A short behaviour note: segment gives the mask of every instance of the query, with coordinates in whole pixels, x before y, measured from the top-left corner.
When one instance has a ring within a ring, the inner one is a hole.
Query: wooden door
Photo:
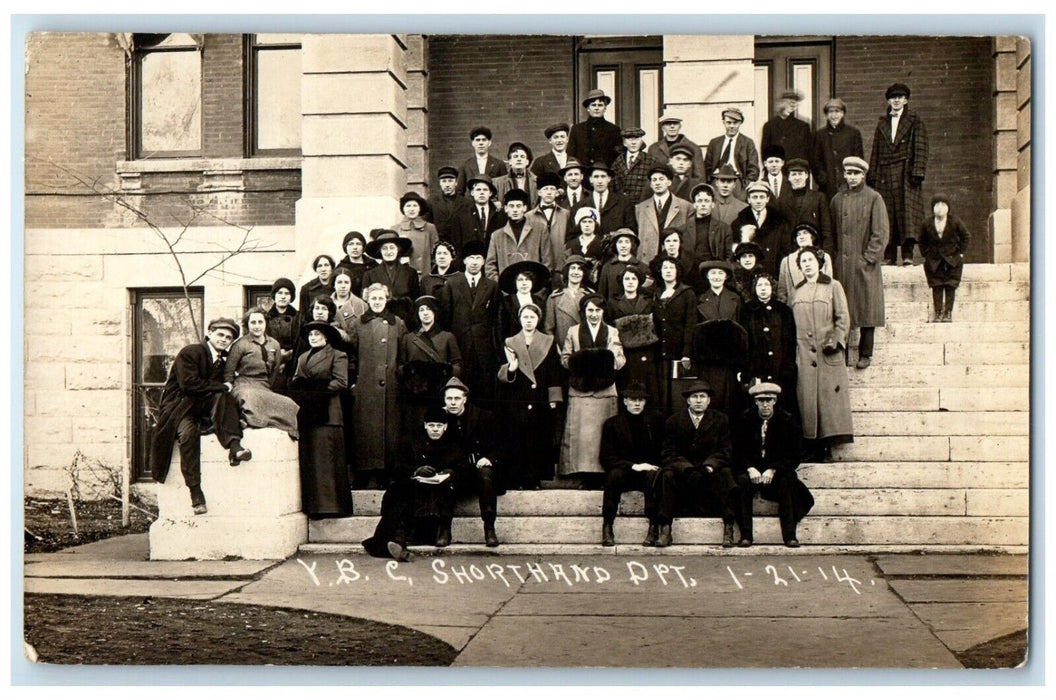
[[[591,89],[600,88],[613,99],[604,117],[621,127],[640,126],[646,133],[644,138],[646,145],[657,140],[659,133],[658,120],[661,114],[663,61],[662,37],[583,37],[577,41],[577,61],[578,65],[576,99],[577,111],[575,122],[586,118],[585,109],[580,105],[583,98]]]

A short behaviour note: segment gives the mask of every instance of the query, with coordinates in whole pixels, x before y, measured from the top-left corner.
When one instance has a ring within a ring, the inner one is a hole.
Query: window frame
[[[259,120],[256,103],[259,74],[257,52],[264,51],[303,50],[303,42],[291,42],[260,44],[256,42],[257,34],[243,34],[244,62],[243,90],[244,134],[244,152],[248,158],[262,157],[291,156],[301,157],[303,148],[259,148],[257,142],[257,128]]]
[[[196,150],[176,151],[153,151],[145,153],[142,144],[142,111],[143,107],[142,68],[142,60],[146,55],[157,53],[195,52],[198,57],[199,83],[199,104],[204,107],[205,81],[202,50],[200,43],[193,46],[173,46],[163,47],[138,45],[133,34],[133,46],[129,57],[128,82],[127,88],[129,113],[127,143],[130,160],[173,159],[202,158],[204,153],[204,109],[199,110],[200,147]]]

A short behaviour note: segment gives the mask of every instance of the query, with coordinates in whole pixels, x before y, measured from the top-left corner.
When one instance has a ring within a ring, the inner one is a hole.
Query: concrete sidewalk
[[[25,556],[25,591],[29,593],[174,597],[304,609],[370,619],[412,628],[440,638],[458,649],[457,666],[764,668],[778,667],[961,668],[954,653],[1027,627],[1028,557],[1017,555],[830,555],[763,553],[757,555],[621,556],[587,553],[582,555],[458,554],[419,557],[409,564],[373,559],[358,552],[303,554],[286,561],[153,562],[147,560],[147,535],[131,535],[50,554]]]

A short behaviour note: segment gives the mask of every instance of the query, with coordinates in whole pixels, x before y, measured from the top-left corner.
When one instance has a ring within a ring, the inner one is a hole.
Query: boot
[[[615,546],[615,541],[613,527],[613,521],[607,520],[603,522],[602,537],[602,546],[610,547]]]
[[[656,522],[650,522],[646,537],[642,544],[644,546],[649,547],[653,547],[657,545],[659,525]]]
[[[669,547],[672,543],[671,524],[659,525],[659,532],[655,547],[660,548]]]
[[[408,562],[413,560],[413,555],[407,548],[398,542],[394,541],[389,541],[386,546],[391,557],[395,560],[401,562]]]
[[[722,543],[722,547],[727,548],[732,548],[734,545],[734,524],[731,520],[730,522],[724,522],[723,538]]]
[[[446,521],[438,527],[438,532],[435,543],[435,547],[446,547],[450,545],[451,541],[451,525],[450,521]]]
[[[207,513],[206,499],[200,485],[189,486],[192,508],[195,515],[202,515]]]
[[[250,461],[252,458],[252,452],[241,445],[240,441],[236,439],[231,445],[229,451],[229,464],[232,466],[237,466],[244,461]]]
[[[796,525],[794,524],[790,527],[782,525],[782,536],[785,546],[791,548],[798,548],[800,544],[797,538],[796,531]]]
[[[491,548],[500,546],[495,530],[494,523],[486,523],[484,525],[484,531],[485,543],[487,547]]]

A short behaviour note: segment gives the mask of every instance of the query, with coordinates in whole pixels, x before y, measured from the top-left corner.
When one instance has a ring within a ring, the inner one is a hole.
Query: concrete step
[[[964,342],[969,343],[984,339],[990,343],[1011,342],[1030,342],[1030,326],[1028,321],[999,321],[989,322],[958,319],[952,323],[908,322],[898,322],[888,318],[887,325],[876,330],[876,340],[878,348],[884,345],[896,343],[927,343]],[[856,340],[852,345],[858,345]]]
[[[815,486],[816,480],[804,473],[804,480],[811,488],[816,501],[810,515],[856,516],[895,515],[962,516],[966,515],[1028,516],[1028,491],[1024,489],[911,488],[828,488]],[[602,493],[598,491],[576,491],[548,490],[531,492],[510,492],[500,497],[498,507],[501,517],[532,517],[545,518],[568,517],[602,517]],[[354,501],[355,515],[376,517],[380,515],[381,492],[357,492]],[[643,516],[644,500],[642,493],[630,492],[621,498],[620,515]],[[466,498],[456,503],[455,516],[472,518],[479,515],[479,507],[474,499]],[[777,515],[777,504],[756,497],[754,511],[759,516]]]
[[[867,390],[879,387],[926,388],[971,388],[983,393],[992,388],[1029,387],[1030,383],[1029,365],[922,365],[913,367],[885,365],[878,364],[865,370],[848,369],[851,390]]]
[[[940,488],[1005,489],[1028,489],[1030,473],[1029,462],[978,462],[948,462],[849,462],[804,464],[799,467],[799,476],[812,490],[822,488],[846,489],[850,488],[867,489],[878,488],[917,489]]]
[[[938,411],[934,412],[873,412],[861,413],[854,416],[854,436],[940,436],[967,435],[983,436],[1004,435],[1029,435],[1030,414],[1024,411],[1006,412],[985,411],[975,412],[968,416],[963,413]]]
[[[1028,543],[1029,521],[1027,517],[913,516],[870,516],[852,517],[815,515],[810,514],[800,523],[797,534],[802,542],[823,545],[916,545],[922,550],[932,546],[955,545],[983,547],[1022,546]],[[556,517],[507,517],[500,513],[495,525],[500,542],[511,544],[597,544],[600,537],[601,517],[572,516]],[[377,522],[376,516],[355,516],[348,518],[311,521],[309,529],[309,543],[357,543],[372,535]],[[674,540],[680,544],[714,544],[721,541],[722,525],[719,518],[678,518],[673,525]],[[479,517],[455,517],[452,527],[453,543],[481,544],[484,539]],[[621,544],[640,543],[646,529],[644,518],[625,518],[616,520],[616,541]],[[780,527],[776,517],[759,517],[754,524],[754,538],[761,543],[780,543]],[[503,554],[502,546],[490,553]]]
[[[963,266],[962,285],[977,282],[1030,282],[1030,263],[1005,263],[991,264],[970,263]],[[882,274],[885,284],[904,284],[925,283],[923,267],[919,265],[913,266],[893,266],[883,265]]]
[[[1025,462],[1029,460],[1030,437],[1026,435],[1009,436],[954,436],[950,437],[930,436],[901,437],[883,436],[870,436],[856,437],[853,443],[835,446],[832,451],[837,462],[890,462],[894,461],[917,462]]]
[[[874,365],[908,366],[931,365],[992,365],[997,364],[1010,365],[1019,364],[1028,365],[1030,360],[1030,350],[1028,342],[982,342],[978,343],[962,342],[935,342],[931,343],[877,343],[874,352],[873,361]]]
[[[937,411],[964,412],[991,411],[1030,411],[1030,387],[987,388],[984,393],[977,389],[961,388],[922,388],[870,387],[866,390],[851,392],[851,406],[854,413],[900,411]]]
[[[983,391],[971,388],[960,388],[952,387],[939,389],[940,410],[949,411],[976,411],[983,410],[1006,411],[1030,411],[1030,387],[987,388]]]
[[[954,322],[969,322],[1028,321],[1030,316],[1030,301],[963,301],[957,300],[954,307],[953,316]],[[930,321],[933,315],[933,306],[931,300],[890,302],[885,300],[885,320],[890,323],[909,322],[925,323]]]
[[[961,284],[956,291],[955,306],[963,301],[1015,301],[1030,300],[1031,285],[1025,281],[1014,282],[1006,281],[974,281]],[[919,280],[909,283],[886,283],[884,289],[885,302],[931,301],[931,289],[922,276]]]

